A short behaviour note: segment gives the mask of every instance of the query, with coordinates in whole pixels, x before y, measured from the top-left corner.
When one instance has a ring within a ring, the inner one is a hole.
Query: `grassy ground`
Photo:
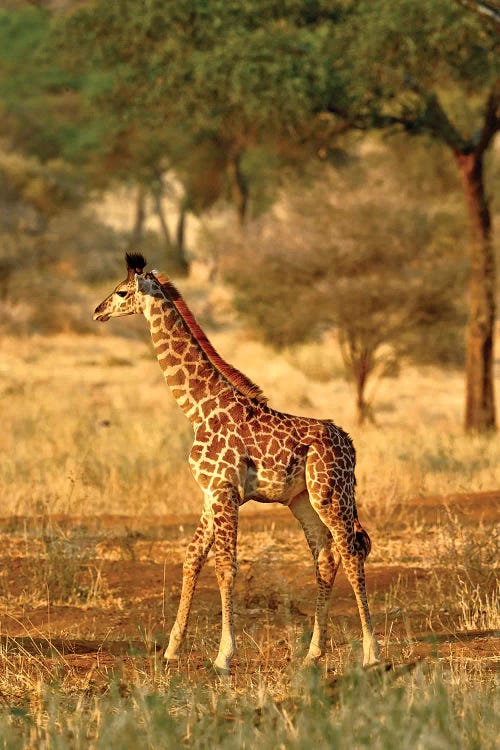
[[[178,671],[165,673],[160,655],[178,598],[183,553],[201,500],[185,463],[191,440],[189,428],[166,388],[139,321],[116,321],[96,336],[16,339],[5,337],[0,345],[2,552],[0,583],[0,740],[6,748],[58,748],[261,747],[493,748],[500,730],[495,672],[499,645],[498,558],[499,438],[467,438],[461,433],[462,377],[432,369],[404,371],[399,379],[381,382],[377,395],[378,426],[359,430],[353,423],[353,400],[349,385],[339,376],[329,381],[324,373],[340,371],[334,347],[311,347],[279,357],[227,329],[211,336],[218,350],[263,387],[273,406],[292,412],[333,418],[352,433],[357,449],[360,514],[375,543],[367,569],[371,605],[389,672],[359,670],[359,624],[352,595],[341,573],[333,596],[328,654],[318,671],[302,672],[300,662],[310,631],[314,592],[312,565],[302,535],[285,509],[242,509],[237,597],[238,657],[231,682],[222,682],[212,673],[210,659],[216,652],[220,613],[212,559],[200,579],[187,646]],[[130,338],[113,336],[119,327],[130,326]],[[310,382],[305,373],[314,371],[319,380]]]

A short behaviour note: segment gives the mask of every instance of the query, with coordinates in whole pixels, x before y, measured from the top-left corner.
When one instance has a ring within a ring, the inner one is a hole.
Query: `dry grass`
[[[185,464],[191,441],[190,428],[168,392],[140,321],[117,321],[94,336],[4,338],[0,346],[0,396],[2,403],[0,482],[3,516],[13,516],[3,532],[4,555],[17,563],[27,582],[14,597],[4,573],[0,588],[2,628],[20,636],[2,640],[0,680],[0,739],[8,748],[209,747],[317,747],[494,748],[498,733],[491,651],[479,649],[498,627],[498,540],[491,514],[471,519],[456,512],[454,493],[499,490],[499,438],[466,437],[461,433],[462,377],[432,369],[404,369],[399,379],[380,382],[378,427],[355,428],[351,388],[338,371],[339,360],[331,341],[279,356],[232,330],[219,330],[211,336],[218,350],[263,387],[273,406],[291,412],[333,418],[353,434],[358,453],[358,494],[361,514],[374,539],[368,580],[379,580],[371,602],[385,654],[397,670],[386,675],[359,671],[358,623],[349,614],[332,616],[329,653],[320,672],[296,673],[310,628],[304,626],[304,602],[294,580],[287,582],[276,563],[313,573],[308,551],[298,531],[269,521],[260,532],[241,537],[237,610],[239,651],[237,674],[230,686],[212,675],[208,656],[216,652],[218,611],[201,607],[193,622],[180,673],[167,674],[154,647],[160,625],[168,630],[179,590],[160,584],[164,561],[179,568],[189,532],[183,528],[182,514],[200,509],[201,498]],[[154,616],[146,615],[141,597],[114,590],[107,579],[114,566],[153,568]],[[93,638],[106,648],[112,621],[114,642],[124,648],[121,656],[67,654],[59,643],[69,638]],[[80,618],[71,632],[38,624],[44,611],[51,617],[57,605]],[[180,517],[175,538],[163,538],[153,518],[164,513]],[[117,513],[124,518],[122,531],[105,532],[94,517]],[[425,496],[449,495],[436,518],[426,511]],[[414,672],[399,671],[399,664],[427,657]],[[73,528],[57,518],[58,513],[80,519]],[[131,330],[129,339],[111,335],[121,327]],[[136,633],[133,656],[127,649],[133,627]],[[437,638],[431,646],[422,634]]]
[[[79,514],[106,512],[135,515],[194,511],[200,507],[200,495],[185,464],[191,442],[191,429],[169,393],[151,350],[147,330],[137,321],[113,321],[114,330],[132,330],[133,338],[110,336],[4,338],[1,343],[0,386],[2,413],[0,486],[3,514],[31,514],[49,511]],[[336,353],[331,342],[324,342],[323,355],[318,345],[281,357],[232,329],[211,335],[217,348],[261,386],[274,407],[293,413],[332,418],[353,435],[358,454],[358,497],[364,513],[381,523],[394,505],[414,496],[494,489],[500,485],[499,438],[465,437],[461,430],[463,393],[462,375],[433,369],[405,369],[399,379],[381,381],[377,394],[379,425],[361,430],[355,425],[351,387],[341,376],[325,382],[310,381],[304,372],[316,372],[328,361],[335,374]],[[301,369],[293,365],[295,357]]]

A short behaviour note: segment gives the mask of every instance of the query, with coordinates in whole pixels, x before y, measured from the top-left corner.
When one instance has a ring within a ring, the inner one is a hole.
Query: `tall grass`
[[[139,680],[133,685],[116,678],[102,695],[67,695],[57,687],[40,684],[30,706],[0,709],[0,741],[8,748],[120,748],[124,750],[142,748],[255,748],[335,748],[351,750],[356,748],[414,750],[432,748],[473,750],[495,748],[499,730],[498,696],[493,679],[473,680],[465,672],[444,674],[438,668],[399,677],[352,671],[336,684],[329,684],[317,674],[304,674],[295,679],[288,698],[280,699],[272,695],[263,683],[256,691],[239,690],[217,683],[194,686],[177,679],[161,680],[155,684]]]

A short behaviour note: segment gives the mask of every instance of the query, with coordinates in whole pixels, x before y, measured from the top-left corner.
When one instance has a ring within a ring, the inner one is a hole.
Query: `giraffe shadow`
[[[16,653],[37,656],[51,657],[77,655],[106,654],[117,657],[130,656],[137,656],[142,657],[160,654],[162,650],[162,646],[156,642],[146,643],[142,640],[113,640],[107,641],[80,639],[46,638],[42,637],[22,636],[12,637],[0,634],[0,649],[6,653]]]
[[[420,643],[439,644],[462,642],[466,642],[484,639],[496,638],[500,637],[500,630],[496,629],[492,629],[488,630],[460,631],[445,633],[434,633],[421,635],[413,637],[413,640]]]

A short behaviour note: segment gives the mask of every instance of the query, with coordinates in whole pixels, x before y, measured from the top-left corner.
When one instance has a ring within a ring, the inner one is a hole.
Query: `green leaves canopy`
[[[73,65],[87,64],[96,69],[112,72],[111,88],[100,96],[102,105],[120,111],[123,117],[141,121],[147,126],[158,126],[174,120],[200,137],[208,134],[230,143],[247,143],[266,133],[292,135],[307,123],[313,113],[324,110],[331,93],[333,69],[328,48],[331,26],[339,12],[322,9],[322,3],[296,2],[267,3],[262,0],[235,2],[189,0],[185,2],[126,0],[115,3],[101,0],[63,20],[58,35],[58,46]]]
[[[0,10],[0,105],[1,125],[0,134],[6,136],[12,145],[44,162],[58,157],[70,162],[80,161],[97,147],[101,139],[103,124],[101,119],[92,118],[86,107],[84,89],[92,84],[92,75],[85,80],[80,70],[69,71],[54,55],[44,54],[49,36],[51,18],[47,12],[33,7],[27,7],[16,11]]]
[[[473,139],[483,123],[485,101],[500,75],[500,62],[498,29],[483,22],[480,16],[467,10],[452,0],[420,0],[417,4],[411,0],[380,0],[376,3],[362,0],[351,5],[350,21],[337,28],[336,42],[340,63],[339,78],[343,80],[342,90],[345,97],[343,102],[330,102],[330,108],[362,127],[399,125],[411,132],[427,132],[455,148],[463,148],[468,140]]]

